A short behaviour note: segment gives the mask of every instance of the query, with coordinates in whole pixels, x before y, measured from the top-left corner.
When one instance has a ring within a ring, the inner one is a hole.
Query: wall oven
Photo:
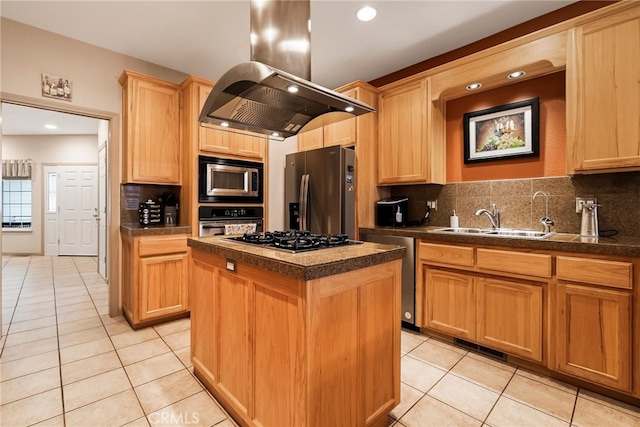
[[[264,166],[262,163],[203,156],[199,156],[199,202],[204,203],[263,203],[264,184],[263,175]]]
[[[263,217],[264,211],[262,207],[234,207],[236,206],[222,207],[200,206],[198,211],[199,215],[199,237],[232,234],[238,234],[238,229],[242,229],[242,226],[255,226],[255,232],[263,232]]]

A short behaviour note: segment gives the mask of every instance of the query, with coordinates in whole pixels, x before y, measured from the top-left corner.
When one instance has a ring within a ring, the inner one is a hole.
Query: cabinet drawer
[[[632,289],[632,264],[628,262],[623,262],[582,258],[558,256],[556,260],[556,272],[558,279],[563,280],[607,286],[618,288]]]
[[[166,254],[180,252],[184,252],[188,250],[186,235],[177,235],[173,236],[164,236],[144,237],[140,238],[138,248],[138,253],[140,257],[154,255]]]
[[[471,247],[466,247],[428,243],[420,243],[419,248],[419,257],[421,260],[453,265],[473,267],[474,262],[474,249]]]
[[[477,248],[477,266],[478,268],[508,273],[512,273],[531,276],[550,278],[552,269],[552,260],[551,255],[524,253],[499,250],[485,249]]]

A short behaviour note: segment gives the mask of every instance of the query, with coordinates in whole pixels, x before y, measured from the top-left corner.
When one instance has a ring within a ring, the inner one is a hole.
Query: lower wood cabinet
[[[640,337],[636,332],[640,326],[640,290],[637,283],[640,278],[640,259],[636,257],[578,254],[555,251],[534,251],[523,249],[436,243],[423,240],[418,245],[416,285],[416,294],[423,297],[416,301],[417,320],[420,326],[538,363],[553,371],[640,398]]]
[[[569,284],[557,283],[556,290],[555,318],[556,322],[555,340],[556,370],[623,391],[631,391],[632,342],[631,315],[632,294],[627,291]]]
[[[542,284],[530,284],[517,282],[513,280],[484,277],[476,278],[477,300],[476,310],[477,315],[476,342],[515,355],[537,361],[542,361],[543,289]]]
[[[190,249],[187,245],[187,235],[162,235],[158,236],[123,236],[123,313],[134,329],[189,315],[189,271]]]
[[[487,277],[466,273],[423,267],[426,301],[426,318],[423,325],[435,330],[515,355],[538,361],[542,361],[542,285],[528,284],[510,280]]]
[[[467,274],[429,268],[424,268],[426,297],[426,318],[423,323],[428,327],[467,340],[475,340],[475,335],[476,318],[475,309],[474,278]]]

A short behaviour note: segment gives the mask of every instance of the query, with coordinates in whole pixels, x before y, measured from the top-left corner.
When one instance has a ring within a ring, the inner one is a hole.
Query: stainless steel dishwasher
[[[386,244],[398,245],[406,247],[406,254],[402,261],[402,300],[401,304],[402,308],[402,325],[411,329],[416,329],[415,322],[415,239],[410,237],[398,236],[379,234],[360,234],[363,241]]]

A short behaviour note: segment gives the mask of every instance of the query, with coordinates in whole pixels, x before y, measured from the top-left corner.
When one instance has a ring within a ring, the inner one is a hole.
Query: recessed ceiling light
[[[219,124],[223,127],[229,127],[229,123],[227,122],[222,122]]]
[[[468,90],[474,90],[478,89],[483,85],[480,83],[472,83],[474,84],[470,84],[465,88]]]
[[[47,129],[54,130],[58,128],[56,125],[52,124],[46,124],[43,126]]]
[[[365,22],[374,19],[377,13],[376,9],[372,7],[368,6],[364,6],[358,10],[356,14],[358,19],[361,21]]]
[[[355,111],[354,110],[354,107],[353,106],[349,106],[345,108],[345,111],[350,113],[351,112]]]
[[[291,93],[297,93],[299,91],[299,87],[296,85],[291,85],[287,87],[287,90]]]
[[[510,73],[508,76],[509,79],[516,79],[521,77],[525,75],[527,73],[524,71],[517,71]]]

